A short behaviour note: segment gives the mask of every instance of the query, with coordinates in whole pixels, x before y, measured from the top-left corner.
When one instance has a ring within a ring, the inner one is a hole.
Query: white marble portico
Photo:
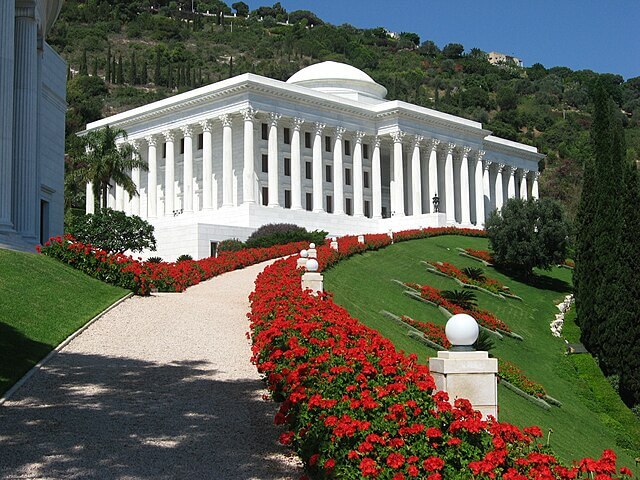
[[[335,62],[325,62],[302,69],[285,83],[248,73],[145,106],[87,125],[87,131],[110,125],[125,129],[149,165],[149,172],[131,172],[141,197],[129,199],[117,187],[109,205],[141,216],[155,224],[160,256],[170,260],[185,252],[199,258],[210,255],[211,243],[232,237],[244,238],[265,223],[288,222],[338,235],[451,225],[481,228],[487,215],[510,197],[537,198],[538,161],[543,157],[532,147],[495,137],[479,123],[400,101],[385,101],[386,89],[356,68]],[[439,212],[435,213],[432,198],[439,195]],[[94,203],[87,201],[87,212],[92,212]]]

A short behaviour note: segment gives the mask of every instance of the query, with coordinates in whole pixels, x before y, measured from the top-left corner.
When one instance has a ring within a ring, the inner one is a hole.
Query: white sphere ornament
[[[300,251],[300,257],[303,258],[307,258],[308,256],[308,251],[305,249],[304,249]]]
[[[473,351],[473,345],[476,341],[479,335],[479,328],[478,324],[474,318],[467,314],[455,314],[446,322],[445,333],[447,338],[452,346],[452,351]]]
[[[315,272],[319,269],[319,265],[316,259],[312,258],[311,258],[307,260],[306,265],[305,267],[308,272]]]
[[[315,243],[310,243],[309,248],[311,249],[315,249],[316,247]]]

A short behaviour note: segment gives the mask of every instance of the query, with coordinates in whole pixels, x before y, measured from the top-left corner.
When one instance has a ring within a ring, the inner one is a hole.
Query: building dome
[[[376,83],[368,74],[350,65],[332,61],[326,61],[305,68],[299,71],[287,80],[288,83],[302,86],[323,92],[363,101],[373,101],[378,102],[385,99],[387,92],[385,87]]]

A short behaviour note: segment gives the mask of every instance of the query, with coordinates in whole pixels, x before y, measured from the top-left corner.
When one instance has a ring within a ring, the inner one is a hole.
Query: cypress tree
[[[98,63],[98,59],[96,56],[94,59],[92,70],[92,76],[98,77],[98,67],[99,69]]]
[[[147,56],[143,57],[143,61],[141,69],[139,76],[139,82],[144,85],[148,84],[148,66],[146,57]]]
[[[109,44],[107,54],[106,63],[105,76],[105,80],[107,83],[111,82],[111,48]]]
[[[129,82],[132,86],[138,83],[138,75],[137,70],[136,57],[135,52],[132,52],[130,56]]]
[[[124,84],[123,65],[122,55],[119,55],[117,64],[116,83],[120,85]]]
[[[87,50],[85,49],[84,48],[82,55],[81,61],[79,69],[79,74],[82,75],[87,76],[88,74],[87,54]]]
[[[233,58],[231,55],[229,65],[229,78],[233,77]]]
[[[111,78],[111,83],[115,84],[116,82],[117,63],[116,60],[115,56],[114,55],[112,59]]]
[[[156,49],[155,61],[154,80],[155,85],[158,86],[161,84],[161,61],[160,50]]]

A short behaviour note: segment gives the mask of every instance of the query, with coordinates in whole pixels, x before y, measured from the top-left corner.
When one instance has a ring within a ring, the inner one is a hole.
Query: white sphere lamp
[[[308,272],[315,272],[319,269],[319,265],[316,259],[312,258],[311,258],[307,260],[306,265],[305,267]]]
[[[478,324],[474,318],[467,314],[455,314],[446,322],[445,333],[447,338],[452,346],[451,351],[474,351],[473,345],[477,340],[479,333],[479,328]]]
[[[308,258],[308,251],[305,249],[304,249],[300,251],[300,257],[303,258]]]
[[[315,249],[316,247],[315,243],[310,243],[309,248],[311,249]]]

